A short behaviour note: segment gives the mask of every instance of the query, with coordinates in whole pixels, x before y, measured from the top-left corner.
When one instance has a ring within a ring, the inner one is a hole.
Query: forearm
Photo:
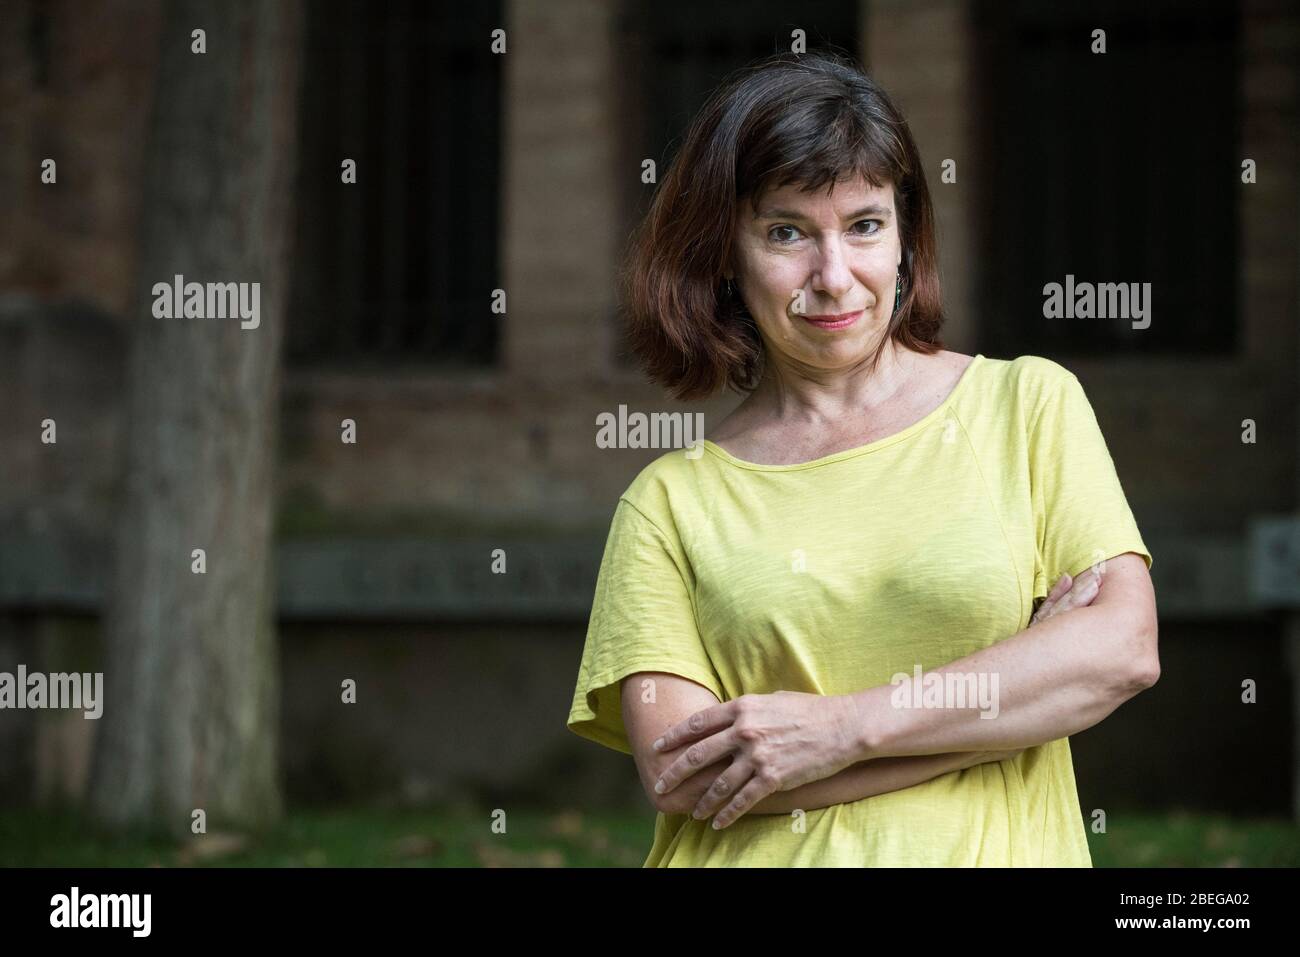
[[[1150,683],[1142,671],[1147,638],[1111,608],[1085,607],[1048,619],[991,646],[923,674],[919,694],[912,690],[913,681],[878,686],[848,695],[857,708],[861,733],[856,754],[862,758],[1023,749],[1068,736],[1094,725]],[[965,695],[954,696],[943,692],[945,687]]]
[[[962,752],[956,753],[886,758],[858,762],[828,777],[769,795],[745,813],[758,814],[786,814],[796,809],[811,810],[859,800],[879,794],[910,787],[947,773],[996,759],[993,755]],[[730,764],[728,759],[700,769],[675,788],[663,809],[666,813],[691,814],[709,789]]]
[[[753,814],[788,814],[797,809],[810,810],[848,803],[884,793],[904,789],[981,762],[972,753],[948,753],[917,756],[889,757],[859,762],[846,768],[827,778],[811,782],[789,790],[776,792],[763,799],[746,813]]]

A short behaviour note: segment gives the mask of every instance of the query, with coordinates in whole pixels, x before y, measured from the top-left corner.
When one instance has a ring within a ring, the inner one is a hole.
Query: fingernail
[[[722,829],[722,824],[719,820],[715,818],[712,824],[713,829],[718,830]]]
[[[661,738],[656,739],[652,746],[654,750],[659,750],[663,747],[664,743],[664,738],[660,737]]]
[[[665,789],[665,785],[662,779],[656,782],[655,789],[656,793],[663,793]]]

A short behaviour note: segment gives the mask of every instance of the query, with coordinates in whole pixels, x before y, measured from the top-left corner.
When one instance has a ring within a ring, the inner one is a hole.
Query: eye
[[[779,237],[774,234],[781,230],[789,230],[795,233],[799,233],[795,227],[788,225],[779,225],[771,228],[768,234],[769,239],[779,244],[787,244],[794,241],[793,238],[789,239],[784,239]]]
[[[870,219],[866,219],[854,224],[855,227],[866,223],[872,223],[877,224],[877,229],[866,232],[859,232],[858,235],[865,236],[873,235],[878,232],[883,225],[882,220]]]

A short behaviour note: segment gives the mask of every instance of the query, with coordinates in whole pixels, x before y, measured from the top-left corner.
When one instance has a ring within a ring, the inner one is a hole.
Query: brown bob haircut
[[[736,71],[710,96],[691,125],[644,218],[632,236],[619,281],[630,346],[651,379],[682,400],[706,398],[725,385],[742,394],[756,388],[763,371],[764,348],[755,322],[738,295],[729,295],[723,273],[732,250],[734,214],[739,203],[747,198],[755,212],[766,190],[793,184],[807,192],[861,177],[877,188],[891,182],[903,249],[901,268],[902,298],[881,345],[891,338],[901,347],[928,354],[944,348],[938,334],[943,317],[932,206],[918,151],[903,117],[884,92],[852,59],[836,51],[775,54]]]

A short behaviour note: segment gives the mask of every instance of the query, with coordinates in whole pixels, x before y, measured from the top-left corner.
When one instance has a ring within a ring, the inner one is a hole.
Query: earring
[[[896,279],[895,302],[893,312],[895,316],[898,312],[900,307],[902,291],[901,278],[901,272],[896,272]]]

